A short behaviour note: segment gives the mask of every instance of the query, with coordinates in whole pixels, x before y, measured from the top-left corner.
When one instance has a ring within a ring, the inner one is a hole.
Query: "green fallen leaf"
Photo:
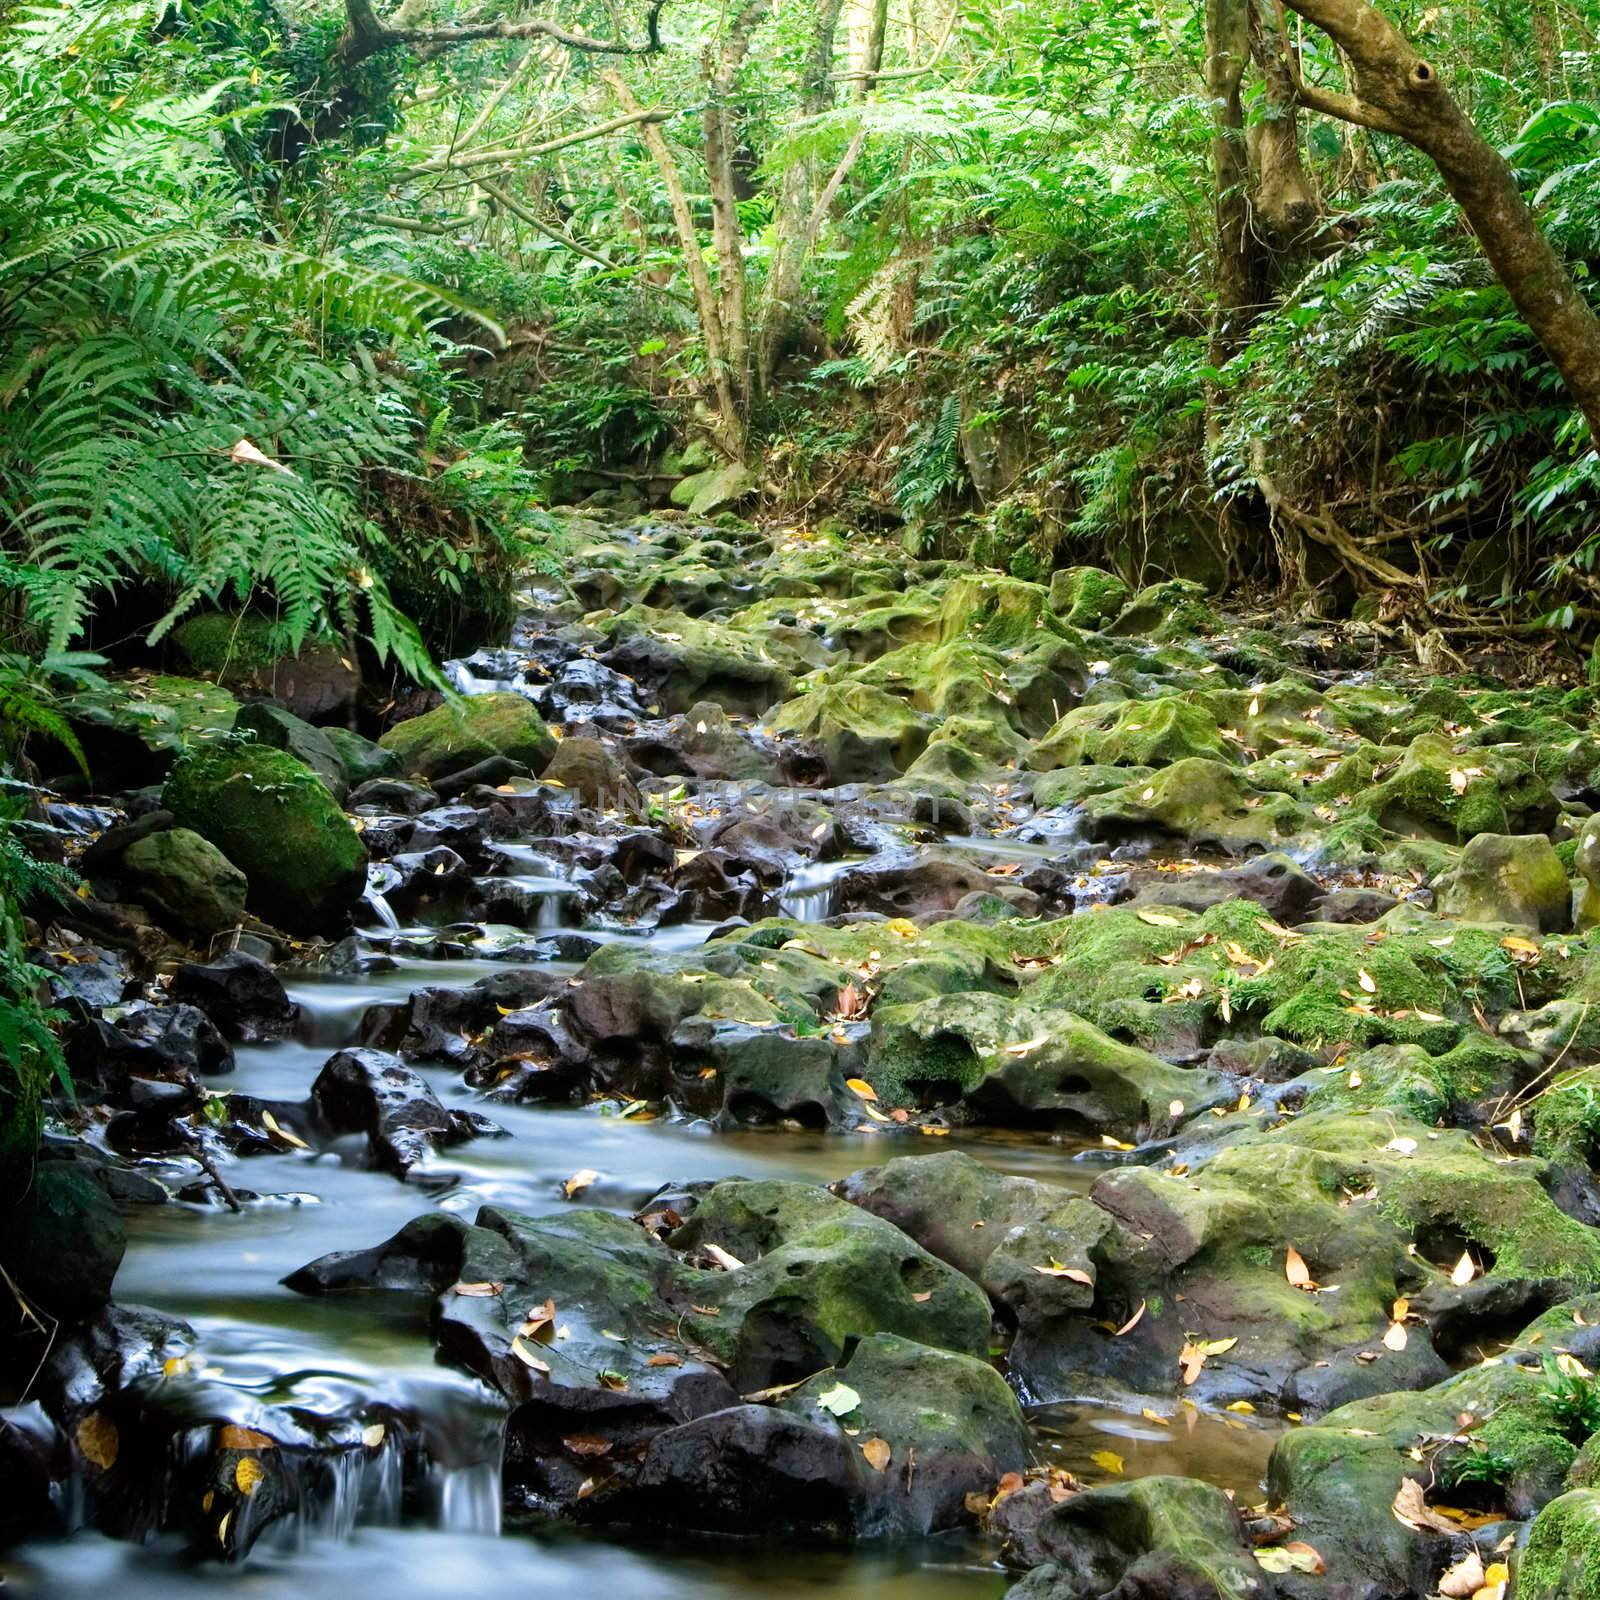
[[[858,1392],[841,1382],[818,1397],[818,1404],[836,1417],[841,1417],[855,1410],[859,1406],[860,1398]]]

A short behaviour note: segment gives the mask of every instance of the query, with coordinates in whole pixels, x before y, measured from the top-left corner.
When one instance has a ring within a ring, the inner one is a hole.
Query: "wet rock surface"
[[[1027,1596],[1424,1597],[1474,1548],[1540,1598],[1592,1588],[1600,1266],[1600,983],[1591,690],[1425,678],[1354,627],[1216,616],[1196,588],[1072,568],[1046,585],[959,570],[832,534],[663,519],[609,529],[572,518],[572,557],[498,647],[448,666],[459,695],[387,726],[314,727],[353,702],[330,671],[234,684],[143,681],[140,696],[183,713],[139,720],[109,702],[77,708],[121,791],[92,806],[48,802],[89,892],[40,922],[35,957],[62,1011],[72,1082],[0,1263],[54,1332],[47,1362],[27,1324],[5,1345],[10,1522],[172,1537],[228,1560],[295,1531],[417,1516],[445,1472],[475,1474],[491,1507],[649,1538],[663,1529],[831,1544],[990,1536]],[[241,1351],[143,1262],[190,1223],[250,1243],[216,1272],[219,1301],[338,1330],[301,1366]],[[350,1373],[330,1350],[372,1344],[405,1327],[406,1379]],[[1223,1492],[1222,1437],[1249,1456]],[[435,1360],[444,1393],[421,1397],[413,1374]]]

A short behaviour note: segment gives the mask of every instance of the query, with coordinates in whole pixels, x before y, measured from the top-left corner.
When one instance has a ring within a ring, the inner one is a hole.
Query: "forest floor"
[[[1354,626],[1220,616],[1198,588],[1073,568],[1041,586],[830,534],[654,517],[612,527],[572,517],[565,574],[535,581],[506,645],[449,665],[461,698],[367,739],[306,720],[309,671],[207,681],[136,675],[80,715],[101,792],[44,803],[89,892],[35,933],[63,1009],[76,1095],[58,1106],[6,1268],[52,1325],[12,1341],[1,1448],[22,1594],[227,1592],[219,1560],[250,1562],[253,1595],[321,1594],[386,1580],[425,1596],[475,1585],[609,1586],[629,1595],[943,1595],[1287,1600],[1516,1593],[1520,1600],[1600,1595],[1600,1192],[1600,824],[1600,745],[1591,690],[1426,674]]]

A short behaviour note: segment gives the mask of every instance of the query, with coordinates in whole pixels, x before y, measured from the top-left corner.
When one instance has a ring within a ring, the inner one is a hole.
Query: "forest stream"
[[[278,699],[135,673],[83,720],[98,792],[53,795],[42,808],[103,909],[37,928],[75,1083],[46,1126],[35,1204],[59,1209],[5,1256],[24,1292],[70,1305],[10,1397],[1,1466],[22,1540],[0,1568],[18,1595],[331,1597],[392,1585],[399,1593],[986,1600],[1019,1579],[1033,1596],[1429,1595],[1444,1571],[1521,1551],[1538,1508],[1597,1469],[1600,1200],[1589,1167],[1600,1132],[1600,953],[1579,933],[1600,843],[1572,811],[1600,751],[1565,690],[1423,675],[1334,624],[1218,614],[1194,584],[1135,590],[1089,567],[1033,584],[830,533],[668,517],[605,524],[571,516],[566,570],[529,578],[510,639],[446,667],[458,696],[394,721],[379,743],[297,717]],[[126,1250],[89,1237],[104,1207]]]

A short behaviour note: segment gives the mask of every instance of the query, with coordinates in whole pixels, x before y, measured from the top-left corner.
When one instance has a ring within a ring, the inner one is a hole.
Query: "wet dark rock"
[[[657,1435],[648,1445],[637,1481],[641,1514],[670,1526],[741,1535],[759,1528],[764,1534],[847,1539],[853,1531],[860,1491],[854,1453],[841,1430],[761,1405],[746,1404],[719,1411]]]
[[[137,991],[137,981],[131,973],[127,953],[101,948],[81,941],[58,950],[36,949],[29,952],[29,961],[49,974],[48,983],[52,1001],[58,1004],[73,1002],[85,1007],[108,1008],[117,1005]]]
[[[1033,915],[1038,905],[1031,893],[1004,877],[994,875],[959,854],[929,850],[903,859],[883,858],[854,867],[840,877],[838,887],[841,911],[869,911],[892,917],[913,918],[938,911],[951,912],[965,896],[975,893],[991,895],[1017,908],[1012,915]]]
[[[762,872],[756,863],[731,852],[716,849],[701,851],[676,871],[673,881],[683,913],[696,920],[711,921],[734,916],[755,920],[777,908],[774,887],[764,882]]]
[[[563,989],[566,981],[553,973],[536,969],[517,969],[482,979],[465,988],[429,987],[416,990],[406,1001],[372,1006],[364,1015],[361,1027],[361,1044],[400,1054],[407,1059],[467,1062],[477,1058],[465,1035],[493,1030],[506,1014],[531,1007]]]
[[[621,764],[608,748],[598,740],[587,736],[574,736],[563,739],[542,775],[542,781],[557,784],[576,795],[586,806],[604,808],[625,808],[637,797],[632,784],[626,779]]]
[[[1155,873],[1148,878],[1138,873],[1133,880],[1136,890],[1128,903],[1137,906],[1171,905],[1199,913],[1227,901],[1248,900],[1264,906],[1278,924],[1289,927],[1304,919],[1323,894],[1322,885],[1288,856],[1274,853],[1259,856],[1218,872]]]
[[[0,1246],[0,1259],[24,1296],[45,1313],[71,1322],[79,1319],[107,1303],[126,1248],[126,1233],[114,1202],[88,1169],[73,1162],[52,1161],[39,1163],[24,1198],[11,1210]]]
[[[1311,909],[1308,920],[1320,922],[1354,924],[1374,922],[1400,903],[1396,897],[1382,890],[1359,886],[1348,886],[1331,890],[1322,895]]]
[[[323,1120],[333,1132],[366,1134],[374,1163],[401,1176],[438,1149],[498,1129],[475,1113],[446,1110],[423,1079],[393,1056],[369,1048],[340,1051],[325,1064],[312,1087],[312,1097]]]
[[[732,1127],[791,1122],[810,1129],[844,1129],[858,1124],[860,1102],[844,1082],[856,1069],[853,1051],[824,1036],[795,1037],[766,1028],[691,1016],[673,1032],[674,1057],[684,1065],[678,1074],[682,1087],[674,1096],[699,1109],[715,1107],[719,1124]]]
[[[371,808],[408,815],[415,815],[436,805],[439,797],[431,787],[393,777],[381,777],[368,780],[352,791],[348,798],[350,809],[359,811]]]
[[[196,1006],[184,1004],[157,1006],[139,1002],[121,1011],[114,1021],[103,1017],[71,1025],[65,1034],[64,1047],[77,1092],[96,1091],[113,1098],[126,1095],[131,1077],[185,1080],[197,1074],[213,1075],[232,1071],[233,1055],[230,1045],[212,1020]]]
[[[481,785],[492,789],[515,778],[527,778],[531,773],[526,762],[512,759],[503,755],[493,755],[459,771],[435,778],[432,783],[433,791],[440,800],[447,801],[461,797],[468,791]]]
[[[382,893],[397,915],[406,920],[418,919],[426,912],[445,920],[467,915],[478,903],[472,866],[457,852],[446,845],[436,845],[427,850],[405,851],[391,857],[387,865],[396,876],[382,880]]]
[[[68,1486],[73,1464],[70,1446],[64,1433],[36,1401],[0,1409],[0,1480],[7,1488],[0,1500],[0,1541],[11,1543],[65,1534],[71,1531]]]
[[[262,961],[237,949],[207,963],[192,963],[179,967],[168,990],[173,1001],[200,1007],[232,1040],[249,1042],[288,1037],[297,1029],[301,1009],[292,1002],[277,975]]]
[[[411,853],[426,853],[440,847],[448,848],[480,865],[486,864],[483,849],[489,833],[487,821],[481,812],[467,805],[454,805],[431,809],[416,816],[408,844]]]

